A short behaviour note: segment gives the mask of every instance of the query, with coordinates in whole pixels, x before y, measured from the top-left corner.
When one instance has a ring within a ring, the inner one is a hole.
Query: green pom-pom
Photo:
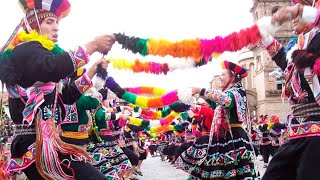
[[[136,43],[136,48],[140,54],[145,56],[145,54],[146,56],[148,52],[147,45],[148,39],[139,39]]]

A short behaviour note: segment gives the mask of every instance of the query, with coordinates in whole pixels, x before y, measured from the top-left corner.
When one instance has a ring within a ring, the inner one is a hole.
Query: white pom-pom
[[[263,17],[256,22],[258,23],[256,23],[259,29],[261,35],[263,39],[267,38],[270,35],[274,35],[275,33],[280,27],[279,23],[272,24],[271,21],[271,16],[266,16],[264,17]]]
[[[161,125],[160,120],[151,120],[150,123],[150,127],[160,127]]]
[[[188,110],[187,113],[190,118],[192,118],[196,115],[195,114],[192,110]]]
[[[192,90],[191,88],[188,88],[184,89],[179,89],[177,94],[180,101],[183,103],[191,105],[194,105],[195,101],[195,99],[192,95]]]
[[[97,90],[98,91],[103,88],[104,84],[105,84],[105,80],[100,77],[96,76],[95,77],[95,81],[94,79],[93,85]]]

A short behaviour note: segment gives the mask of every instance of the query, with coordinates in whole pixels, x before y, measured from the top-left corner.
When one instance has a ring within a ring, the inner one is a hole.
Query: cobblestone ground
[[[136,177],[140,180],[186,180],[188,176],[188,174],[183,171],[179,169],[177,169],[167,161],[162,161],[161,162],[160,157],[154,157],[148,156],[146,160],[142,164],[141,168],[143,175],[144,176],[138,176]],[[263,162],[261,161],[262,157],[258,155],[257,161],[258,167],[261,175],[265,172],[265,168],[263,168]]]
[[[179,169],[177,169],[167,161],[161,161],[159,156],[155,157],[148,156],[146,160],[143,163],[141,167],[143,175],[144,176],[138,176],[136,177],[140,180],[186,180],[188,176],[188,174],[183,171]],[[260,174],[264,175],[262,174],[265,172],[265,168],[263,168],[263,162],[261,161],[262,157],[258,155],[257,162],[256,160],[259,170]],[[21,175],[21,176],[16,179],[18,180],[27,180],[27,178],[23,175]]]

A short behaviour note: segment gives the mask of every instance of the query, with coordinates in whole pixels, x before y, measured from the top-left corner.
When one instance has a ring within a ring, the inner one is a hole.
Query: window
[[[274,7],[273,7],[271,11],[272,15],[278,11],[280,7],[278,6]]]
[[[277,90],[282,90],[282,84],[280,83],[281,84],[277,84]]]

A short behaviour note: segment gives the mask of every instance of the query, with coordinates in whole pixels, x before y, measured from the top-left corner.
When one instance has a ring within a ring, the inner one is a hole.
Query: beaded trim
[[[303,104],[293,105],[291,106],[292,110],[292,115],[297,118],[304,118],[304,117],[320,115],[320,105],[319,107],[317,103],[311,103],[307,104]]]
[[[76,59],[75,58],[72,51],[68,50],[70,51],[67,51],[72,61],[73,65],[73,68],[75,72],[77,69]]]
[[[39,21],[40,19],[44,19],[48,17],[52,17],[56,18],[58,17],[51,13],[47,13],[49,14],[45,14],[40,16],[38,16]],[[35,17],[31,19],[28,19],[28,23],[31,24],[34,22],[36,22],[37,18],[36,20],[36,17]]]

